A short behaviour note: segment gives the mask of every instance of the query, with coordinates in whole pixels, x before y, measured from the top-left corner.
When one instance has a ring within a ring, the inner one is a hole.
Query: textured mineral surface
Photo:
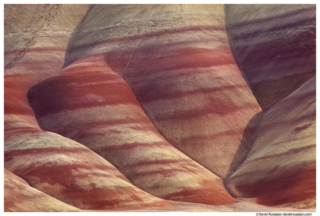
[[[277,212],[315,212],[316,200],[316,82],[315,55],[316,5],[135,5],[15,5],[5,4],[4,9],[4,206],[5,212],[84,211],[154,211]]]

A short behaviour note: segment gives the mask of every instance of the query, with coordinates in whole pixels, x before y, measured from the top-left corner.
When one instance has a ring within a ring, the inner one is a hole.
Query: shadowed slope
[[[41,82],[31,88],[28,93],[29,100],[39,123],[43,129],[55,132],[82,143],[99,154],[112,163],[135,185],[151,194],[165,199],[217,205],[236,202],[225,190],[221,179],[195,162],[173,147],[161,136],[144,113],[132,92],[121,76],[111,70],[104,62],[104,55],[102,54],[80,59],[64,69],[60,73]]]
[[[142,6],[128,5],[101,5],[92,7],[75,32],[69,43],[66,59],[67,65],[79,58],[99,53],[105,53],[105,61],[112,70],[123,76],[126,81],[132,89],[137,99],[149,118],[162,135],[173,145],[197,162],[223,178],[236,167],[244,158],[251,144],[251,139],[246,140],[240,145],[246,126],[251,118],[261,111],[259,106],[252,94],[236,64],[229,48],[224,19],[224,5],[146,5]],[[257,122],[253,122],[247,132],[251,138],[256,128]],[[238,151],[237,162],[233,159]]]
[[[270,108],[262,117],[253,146],[248,156],[245,161],[230,177],[226,179],[225,184],[229,190],[229,192],[237,197],[253,197],[257,198],[257,203],[270,206],[277,205],[289,204],[299,208],[311,207],[315,207],[316,170],[316,166],[315,162],[316,158],[315,121],[315,105],[315,77],[314,77],[288,96]]]
[[[287,96],[304,83],[315,75],[316,71],[316,41],[316,9],[315,5],[226,5],[226,20],[232,48],[239,64],[248,81],[254,94],[263,110],[265,110],[273,104]]]

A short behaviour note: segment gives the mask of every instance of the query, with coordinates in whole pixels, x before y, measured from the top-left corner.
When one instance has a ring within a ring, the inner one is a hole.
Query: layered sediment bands
[[[23,124],[21,119],[13,115],[5,115],[5,129],[6,133],[5,142],[5,168],[24,179],[33,187],[41,191],[66,203],[81,209],[92,209],[96,210],[109,209],[117,210],[132,209],[139,209],[171,206],[167,202],[152,196],[141,190],[133,186],[115,167],[98,155],[82,145],[54,133],[43,131],[39,128],[32,126],[26,120]]]
[[[66,203],[85,209],[130,209],[165,206],[169,204],[144,192],[130,184],[126,178],[108,162],[90,150],[75,142],[55,134],[42,131],[38,125],[26,97],[26,92],[31,86],[61,69],[68,41],[74,28],[85,14],[89,5],[39,5],[35,6],[29,5],[6,6],[5,39],[5,150],[5,167],[26,180],[34,187]],[[15,26],[17,22],[22,23]],[[26,22],[29,25],[22,24]]]
[[[114,6],[107,5],[102,8],[98,6],[93,6],[71,37],[66,58],[66,65],[82,57],[99,53],[105,53],[105,61],[112,70],[122,76],[132,89],[137,99],[149,118],[162,135],[173,145],[190,157],[219,176],[223,178],[233,171],[243,160],[249,148],[259,118],[255,115],[262,111],[238,68],[230,50],[225,26],[224,5],[169,5],[153,6],[147,5],[143,7],[118,5]],[[106,14],[111,17],[109,22]]]
[[[5,211],[133,211],[216,211],[310,211],[315,207],[315,5],[83,5],[4,5],[4,156],[5,178]]]
[[[21,119],[23,125],[27,120],[31,125],[38,127],[32,110],[29,105],[26,94],[30,87],[54,73],[59,72],[63,64],[65,54],[68,42],[73,30],[85,14],[90,5],[5,5],[5,21],[4,26],[5,34],[4,38],[5,46],[4,60],[5,64],[4,88],[4,111],[5,115],[15,115]]]
[[[257,198],[257,203],[270,206],[279,205],[292,205],[299,208],[311,207],[315,207],[316,185],[316,150],[316,135],[315,137],[316,112],[315,77],[308,81],[291,94],[270,108],[263,116],[260,123],[254,143],[250,152],[244,163],[224,182],[230,193],[238,197],[253,197]]]
[[[5,8],[6,17],[5,28],[5,115],[4,119],[5,129],[5,167],[26,180],[34,187],[66,203],[85,209],[139,209],[147,207],[156,207],[170,205],[165,202],[146,193],[135,187],[117,170],[112,165],[90,150],[75,142],[55,134],[43,131],[39,128],[31,108],[28,103],[26,96],[27,91],[31,86],[54,73],[59,71],[63,65],[64,57],[69,39],[73,30],[87,11],[89,5],[10,5]]]
[[[104,61],[104,54],[83,58],[63,69],[60,73],[45,80],[32,87],[27,94],[40,126],[45,130],[55,132],[85,145],[102,156],[117,167],[133,184],[147,192],[159,197],[171,200],[192,202],[218,205],[236,202],[225,190],[221,179],[186,156],[171,145],[159,134],[143,111],[130,88],[119,74],[115,73]]]
[[[151,19],[156,17],[163,5],[93,5],[88,11],[86,15],[82,20],[75,30],[69,43],[65,61],[65,66],[66,66],[83,57],[99,53],[116,51],[117,53],[120,51],[124,51],[125,55],[121,55],[121,60],[117,59],[112,64],[119,62],[122,70],[125,68],[130,59],[132,54],[144,35],[153,27],[158,23],[156,19]]]
[[[4,61],[5,65],[4,88],[4,111],[5,115],[14,115],[21,119],[21,124],[25,124],[25,121],[34,126],[37,127],[36,119],[26,97],[26,93],[30,87],[54,73],[59,72],[63,64],[65,54],[68,42],[73,30],[87,11],[89,5],[79,5],[75,6],[71,5],[5,5],[5,21],[4,26],[5,34],[4,38],[5,46]]]
[[[48,195],[37,190],[29,186],[27,182],[12,173],[6,169],[4,169],[4,198],[5,196],[4,205],[4,212],[45,212],[62,211],[66,212],[67,211],[78,211],[80,210],[72,206],[66,204],[58,200],[53,198]]]
[[[273,104],[287,96],[304,83],[316,74],[316,5],[226,5],[226,19],[231,46],[238,61],[239,65],[246,77],[256,98],[263,110],[265,110]]]

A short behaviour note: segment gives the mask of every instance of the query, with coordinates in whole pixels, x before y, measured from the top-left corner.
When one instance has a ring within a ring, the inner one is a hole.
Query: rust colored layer
[[[78,211],[80,210],[72,206],[68,205],[41,192],[29,186],[27,182],[12,173],[6,169],[4,169],[4,212],[41,212],[64,211]]]
[[[11,133],[11,137],[7,137],[5,149],[5,167],[26,180],[33,187],[63,202],[81,209],[91,209],[95,210],[110,209],[138,209],[161,207],[169,206],[169,204],[148,194],[132,185],[116,168],[99,156],[87,148],[75,142],[51,133],[36,130],[32,133]],[[24,138],[28,141],[21,142]]]
[[[246,197],[257,197],[256,203],[264,205],[269,206],[281,205],[289,203],[294,203],[312,198],[315,198],[316,184],[316,165],[314,161],[313,163],[303,164],[298,167],[294,169],[286,168],[287,167],[277,169],[273,172],[277,172],[279,177],[275,178],[267,177],[258,181],[253,184],[247,185],[238,185],[237,190],[241,193],[246,194]]]

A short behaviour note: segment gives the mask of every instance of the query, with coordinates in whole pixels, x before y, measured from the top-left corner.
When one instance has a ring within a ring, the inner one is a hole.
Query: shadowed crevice
[[[251,118],[246,127],[243,134],[242,139],[233,159],[229,168],[225,179],[226,179],[235,172],[238,167],[244,162],[252,147],[254,142],[257,130],[259,126],[260,121],[263,115],[263,112],[259,112]]]
[[[63,67],[62,66],[61,70],[63,69],[74,62],[81,58],[82,57],[80,57],[76,59],[71,59],[67,57],[70,55],[72,48],[73,50],[72,44],[75,39],[77,39],[77,37],[88,17],[90,12],[95,5],[91,5],[88,9],[86,13],[79,24],[76,27],[73,31],[70,38],[68,43]],[[98,41],[97,43],[99,43]]]
[[[235,47],[233,43],[233,38],[231,32],[231,26],[229,22],[228,15],[228,9],[227,5],[224,6],[225,18],[225,24],[228,40],[229,46],[239,70],[241,73],[244,80],[245,80],[251,91],[256,100],[258,100],[252,91],[252,87],[246,76],[244,72],[244,70],[240,62],[237,54],[234,47]],[[257,105],[258,103],[261,109],[261,107],[260,105],[257,101]]]
[[[306,5],[294,6],[291,9],[283,5],[277,6],[277,10],[271,11],[274,6],[252,5],[226,5],[225,8],[226,18],[225,18],[230,47],[238,66],[247,82],[260,106],[264,112],[298,88],[315,75],[315,46],[316,48],[315,6],[306,7]],[[265,17],[258,12],[268,9],[271,14]]]

